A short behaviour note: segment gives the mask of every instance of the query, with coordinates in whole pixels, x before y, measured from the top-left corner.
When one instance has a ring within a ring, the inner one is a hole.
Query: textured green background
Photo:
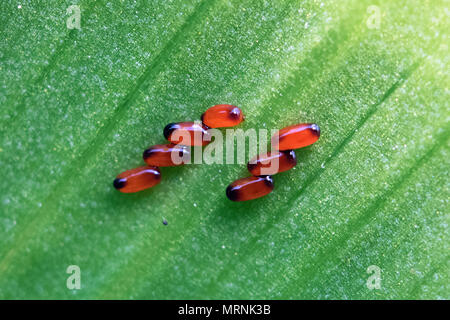
[[[449,106],[448,1],[357,1],[212,1],[18,1],[2,0],[0,6],[0,298],[346,298],[450,298],[449,265]],[[247,203],[231,203],[225,196],[225,187],[232,181],[248,174],[244,165],[196,165],[162,169],[163,181],[156,188],[127,196],[113,190],[111,183],[117,173],[142,164],[141,153],[149,145],[163,142],[162,129],[169,122],[195,120],[209,106],[219,103],[239,104],[247,116],[241,128],[277,128],[298,122],[317,122],[323,131],[318,144],[296,151],[299,163],[295,169],[275,176],[275,191],[266,197]],[[66,8],[73,3],[81,7],[81,30],[66,29]],[[72,290],[66,288],[67,265],[80,265],[82,290]],[[381,290],[368,290],[366,267],[377,264],[382,270]],[[376,5],[381,13],[379,29],[367,28],[370,5]],[[162,225],[163,216],[170,224]]]

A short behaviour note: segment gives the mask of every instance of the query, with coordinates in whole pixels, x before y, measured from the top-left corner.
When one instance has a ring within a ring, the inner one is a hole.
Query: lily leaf
[[[5,0],[0,15],[0,176],[0,298],[128,299],[449,299],[449,145],[448,2],[411,0],[251,1],[204,0],[184,1],[21,1]],[[298,166],[274,176],[275,190],[257,201],[231,203],[224,192],[230,182],[249,175],[244,164],[207,164],[162,168],[162,181],[157,187],[135,194],[120,194],[111,185],[117,173],[142,165],[142,151],[150,145],[164,143],[163,127],[170,122],[198,120],[207,107],[223,103],[238,105],[247,117],[239,129],[277,129],[300,122],[319,123],[322,135],[316,144],[296,151]],[[80,289],[68,287],[69,266],[80,267]]]

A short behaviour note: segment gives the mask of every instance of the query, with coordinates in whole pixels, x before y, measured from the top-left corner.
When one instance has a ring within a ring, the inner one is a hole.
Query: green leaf
[[[131,2],[127,1],[3,1],[0,16],[0,148],[1,198],[0,225],[0,298],[102,298],[189,299],[194,298],[241,299],[290,298],[323,299],[449,299],[449,146],[448,1],[359,1],[216,1],[212,0]],[[111,187],[116,174],[142,164],[142,151],[149,145],[165,142],[161,131],[166,123],[198,119],[207,106],[226,102],[240,106],[247,117],[240,129],[274,129],[300,122],[318,122],[323,135],[315,145],[295,151],[300,162],[294,169],[274,176],[275,190],[266,197],[248,202],[233,203],[225,197],[225,188],[232,181],[249,175],[244,164],[198,165],[162,169],[163,180],[159,186],[136,194],[121,194]],[[81,267],[81,290],[69,290],[66,285],[68,265]],[[67,29],[68,7],[75,4],[81,9],[81,29]],[[366,284],[371,274],[366,271],[373,264],[381,269],[381,288],[370,290]]]

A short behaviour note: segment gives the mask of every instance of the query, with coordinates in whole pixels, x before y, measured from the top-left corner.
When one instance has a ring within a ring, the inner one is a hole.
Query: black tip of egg
[[[164,137],[167,139],[169,139],[170,136],[176,128],[177,124],[175,123],[168,123],[170,124],[166,125],[163,131]]]
[[[288,160],[290,163],[294,163],[297,164],[297,162],[296,155],[294,150],[285,150],[287,151],[283,151],[283,152],[286,156]]]
[[[312,123],[311,128],[317,137],[320,137],[320,128],[317,124],[313,124]]]
[[[152,152],[153,149],[151,148],[146,149],[143,153],[143,158],[144,160],[151,156]]]
[[[247,168],[249,172],[250,170],[250,172],[255,168],[257,164],[255,163],[249,163],[251,162],[247,163]]]
[[[229,115],[230,115],[230,118],[235,120],[238,119],[239,119],[241,111],[240,110],[238,107],[234,107],[231,111]]]
[[[268,175],[266,176],[264,176],[264,181],[266,185],[272,189],[273,189],[274,185],[273,183],[273,179],[272,176]]]
[[[229,185],[226,190],[226,196],[232,201],[239,201],[238,198],[238,193],[236,189],[232,189],[234,188],[230,185]]]
[[[116,178],[113,182],[113,186],[117,189],[121,189],[125,186],[126,182],[126,179],[120,178]]]

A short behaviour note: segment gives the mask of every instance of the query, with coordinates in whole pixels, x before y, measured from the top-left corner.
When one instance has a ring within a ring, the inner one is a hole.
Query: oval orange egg
[[[114,187],[121,192],[126,193],[131,193],[136,192],[150,188],[160,183],[161,179],[161,175],[160,171],[158,167],[150,166],[144,166],[129,170],[128,170],[119,174],[113,183]]]
[[[164,129],[164,135],[167,140],[174,144],[180,144],[188,146],[203,146],[209,144],[211,141],[211,136],[208,131],[208,127],[207,127],[201,123],[195,122],[181,122],[177,123],[171,123],[167,125]]]
[[[181,145],[171,144],[166,144],[164,145],[155,145],[150,147],[144,151],[143,156],[144,160],[148,165],[161,167],[174,166],[181,165],[186,163],[190,163],[190,153],[189,148]]]
[[[251,200],[262,197],[270,193],[274,189],[273,181],[271,176],[257,177],[254,176],[250,177],[239,179],[235,181],[228,186],[226,190],[226,194],[229,199],[233,201],[244,201]]]
[[[292,150],[285,151],[273,151],[260,155],[259,155],[248,162],[247,167],[250,173],[254,176],[268,175],[272,175],[281,172],[286,171],[294,167],[297,163],[295,152]]]
[[[272,137],[272,149],[283,151],[284,150],[290,150],[305,147],[314,143],[319,139],[320,135],[320,127],[316,124],[305,123],[301,124],[298,124],[286,127],[282,129]]]
[[[244,119],[241,109],[235,106],[231,105],[224,104],[220,104],[209,108],[202,114],[201,119],[204,124],[210,128],[232,127],[237,125],[241,123]]]

